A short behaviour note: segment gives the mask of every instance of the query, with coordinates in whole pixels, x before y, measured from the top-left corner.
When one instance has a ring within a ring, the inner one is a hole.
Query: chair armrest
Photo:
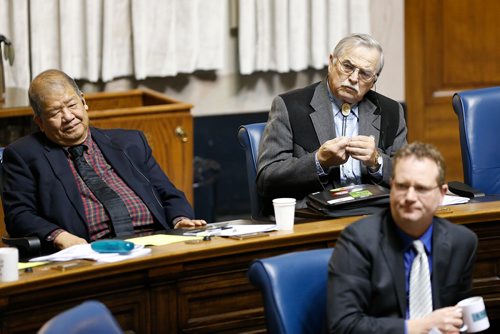
[[[451,181],[447,183],[450,191],[455,194],[463,197],[474,198],[481,197],[485,196],[485,193],[484,193],[479,190],[473,188],[466,184],[462,182],[456,181]]]
[[[19,251],[19,255],[20,259],[24,259],[41,255],[41,243],[39,238],[34,236],[24,237],[11,237],[7,235],[2,235],[2,242],[6,245],[10,247],[16,247]]]

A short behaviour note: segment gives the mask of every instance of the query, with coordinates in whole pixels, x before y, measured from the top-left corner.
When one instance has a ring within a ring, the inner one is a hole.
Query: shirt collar
[[[426,250],[427,254],[431,254],[432,250],[432,241],[433,229],[433,225],[431,222],[431,224],[424,234],[419,238],[415,239],[410,236],[404,232],[398,227],[397,228],[398,233],[403,243],[403,248],[406,252],[410,247],[411,249],[412,245],[413,241],[417,240],[421,240]]]

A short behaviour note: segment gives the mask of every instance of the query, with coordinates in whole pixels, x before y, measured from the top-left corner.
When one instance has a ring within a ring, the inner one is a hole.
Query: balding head
[[[55,89],[57,87],[61,88],[67,85],[71,86],[76,94],[80,97],[81,92],[75,81],[65,73],[59,70],[53,69],[49,69],[37,75],[32,81],[28,92],[30,104],[34,112],[35,116],[40,116],[42,111],[42,106],[45,100],[45,97],[48,91]]]

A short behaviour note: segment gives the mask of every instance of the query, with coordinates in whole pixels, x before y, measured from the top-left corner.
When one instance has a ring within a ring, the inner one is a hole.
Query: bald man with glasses
[[[364,34],[352,34],[342,39],[329,57],[328,73],[325,80],[300,89],[284,93],[274,99],[265,130],[260,145],[258,165],[257,186],[259,192],[265,199],[264,215],[272,212],[271,199],[278,197],[296,197],[299,209],[306,206],[304,198],[307,194],[325,189],[354,184],[370,183],[388,186],[392,169],[391,159],[397,150],[406,144],[407,129],[401,104],[378,93],[373,90],[384,63],[383,50],[379,43],[371,36]]]

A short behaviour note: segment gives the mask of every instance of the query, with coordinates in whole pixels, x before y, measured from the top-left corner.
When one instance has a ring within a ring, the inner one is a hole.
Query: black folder
[[[390,190],[379,185],[367,184],[361,184],[332,189],[314,193],[308,195],[307,203],[309,208],[323,215],[330,217],[337,217],[374,214],[384,210],[389,207],[389,198]]]

